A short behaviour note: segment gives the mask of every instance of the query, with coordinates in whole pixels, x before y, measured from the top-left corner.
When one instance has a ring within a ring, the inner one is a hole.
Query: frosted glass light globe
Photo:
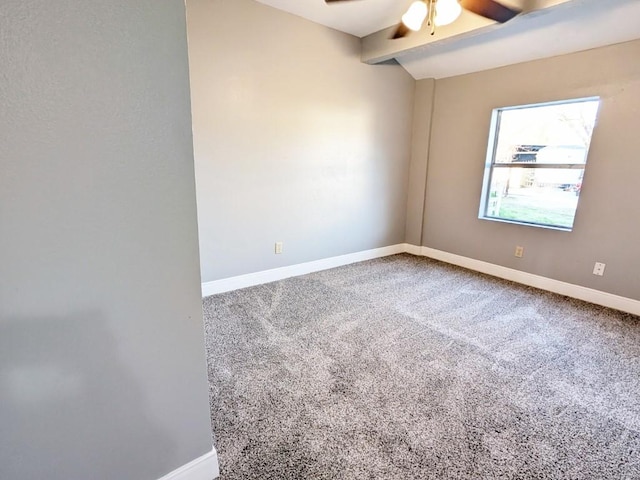
[[[459,4],[457,0],[438,0],[436,4],[436,14],[434,22],[436,26],[440,26],[447,25],[451,23],[456,20],[461,13],[462,9],[461,5]]]
[[[408,10],[402,17],[402,21],[405,26],[411,30],[416,31],[420,30],[428,12],[427,6],[425,2],[419,0],[412,3]]]

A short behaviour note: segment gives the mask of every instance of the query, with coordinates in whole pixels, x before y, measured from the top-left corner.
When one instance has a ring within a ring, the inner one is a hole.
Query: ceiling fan
[[[416,0],[410,6],[404,15],[391,38],[395,39],[405,37],[412,31],[419,31],[425,23],[429,26],[431,35],[435,34],[435,27],[449,24],[456,20],[463,8],[497,22],[504,23],[522,12],[505,6],[494,0]],[[326,3],[343,2],[352,0],[325,0]]]

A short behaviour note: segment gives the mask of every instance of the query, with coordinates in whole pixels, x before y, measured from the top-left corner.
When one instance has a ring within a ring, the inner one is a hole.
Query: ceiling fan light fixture
[[[458,0],[437,0],[436,7],[436,13],[434,22],[436,26],[442,26],[447,25],[453,22],[460,16],[462,9],[461,5],[459,4]]]
[[[402,23],[408,28],[413,31],[419,31],[422,27],[422,25],[427,16],[428,12],[428,8],[425,2],[421,0],[417,0],[411,4],[409,8],[406,13],[402,17]]]

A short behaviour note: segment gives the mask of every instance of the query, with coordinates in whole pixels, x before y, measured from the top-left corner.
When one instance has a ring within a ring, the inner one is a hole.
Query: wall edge
[[[219,468],[217,452],[215,448],[212,448],[212,450],[162,477],[157,480],[213,480],[219,476]]]

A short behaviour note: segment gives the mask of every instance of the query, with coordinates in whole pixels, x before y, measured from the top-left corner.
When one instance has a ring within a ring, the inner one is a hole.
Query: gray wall
[[[249,0],[188,0],[187,7],[198,206],[203,281],[207,281],[404,242],[405,219],[411,139],[414,81],[399,65],[368,66],[359,62],[360,40]],[[284,241],[284,255],[273,255],[275,241]]]
[[[437,80],[432,125],[423,237],[423,245],[527,272],[640,300],[640,256],[637,250],[640,239],[640,223],[638,219],[640,164],[640,136],[637,131],[640,109],[640,40],[629,43],[462,76]],[[573,232],[566,232],[480,220],[478,213],[491,113],[492,108],[596,95],[602,96],[599,120],[594,133]],[[604,278],[591,275],[596,260],[607,264]],[[515,245],[525,246],[524,258],[518,259],[513,256]]]
[[[407,198],[407,207],[405,241],[412,245],[421,245],[422,238],[424,207],[425,200],[431,126],[436,83],[434,79],[424,79],[416,82],[414,108],[413,113],[412,148],[408,191]]]
[[[180,0],[55,0],[3,0],[0,10],[0,422],[0,476],[3,480],[156,479],[211,450],[211,440],[201,310],[184,2]]]

